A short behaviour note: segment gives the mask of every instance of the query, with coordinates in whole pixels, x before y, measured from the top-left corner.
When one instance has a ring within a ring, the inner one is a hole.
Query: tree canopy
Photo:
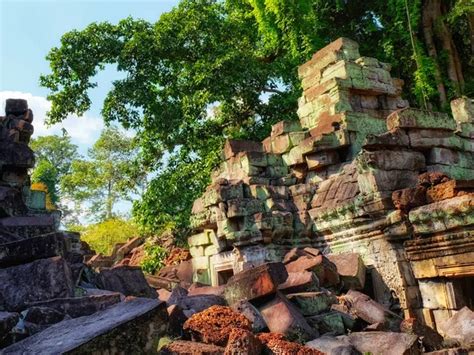
[[[116,65],[117,70],[126,74],[124,78],[115,81],[103,104],[102,114],[106,122],[117,122],[136,131],[141,153],[133,168],[154,170],[154,177],[141,201],[135,202],[135,215],[141,225],[151,229],[172,225],[185,229],[192,201],[201,193],[219,159],[219,151],[226,137],[260,139],[267,135],[270,125],[278,121],[296,119],[296,104],[300,91],[296,69],[318,49],[340,36],[352,38],[361,44],[361,53],[370,55],[393,64],[392,74],[406,80],[406,96],[415,105],[444,109],[450,99],[460,95],[474,93],[473,42],[474,24],[472,4],[469,0],[390,0],[384,1],[330,0],[182,0],[172,11],[164,14],[154,23],[128,18],[114,24],[104,22],[91,24],[82,30],[74,30],[63,35],[60,47],[52,48],[46,59],[50,60],[51,73],[41,77],[41,83],[50,90],[51,108],[49,122],[59,122],[71,113],[82,114],[90,108],[89,90],[96,86],[94,76],[108,64]]]

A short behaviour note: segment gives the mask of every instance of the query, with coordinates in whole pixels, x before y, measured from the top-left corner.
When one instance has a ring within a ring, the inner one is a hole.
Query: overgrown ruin
[[[261,142],[228,140],[223,150],[224,162],[212,177],[212,183],[194,204],[192,222],[197,234],[189,238],[190,251],[193,256],[194,280],[215,286],[225,284],[232,275],[269,261],[281,261],[286,252],[293,248],[314,247],[324,252],[339,268],[343,266],[359,280],[355,285],[386,306],[395,307],[398,302],[406,317],[415,317],[434,328],[465,306],[473,308],[474,270],[473,257],[474,197],[474,103],[468,99],[459,99],[452,102],[453,119],[447,114],[410,108],[401,95],[403,82],[390,76],[390,64],[359,55],[358,44],[342,37],[317,52],[310,61],[298,68],[304,92],[299,101],[299,122],[283,121],[273,126],[271,135]],[[346,253],[357,253],[360,259]]]
[[[33,115],[25,100],[7,99],[5,116],[0,116],[0,354],[86,353],[237,354],[358,354],[362,353],[413,354],[432,350],[437,354],[465,354],[474,347],[474,102],[464,97],[451,102],[452,115],[409,108],[402,96],[402,82],[390,76],[390,65],[359,54],[357,42],[341,37],[316,53],[311,60],[298,68],[303,88],[298,111],[300,122],[283,121],[273,126],[270,136],[261,142],[228,140],[223,150],[223,164],[213,173],[211,184],[193,206],[191,223],[195,231],[188,241],[190,253],[177,247],[157,274],[144,276],[138,265],[145,252],[140,237],[116,246],[111,256],[95,255],[76,233],[59,231],[60,212],[47,210],[45,192],[31,191],[28,170],[34,166],[34,156],[27,144],[33,131]]]

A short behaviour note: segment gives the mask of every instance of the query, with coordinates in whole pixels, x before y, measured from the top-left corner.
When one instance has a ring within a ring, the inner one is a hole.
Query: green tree
[[[114,217],[114,207],[117,201],[131,199],[133,194],[139,192],[139,188],[145,178],[145,172],[136,170],[130,162],[136,159],[138,151],[133,139],[128,137],[116,127],[108,127],[103,130],[99,138],[88,152],[88,159],[79,159],[71,162],[71,172],[63,177],[61,184],[62,190],[74,201],[79,204],[90,203],[90,209],[96,220],[107,220]]]
[[[162,15],[156,23],[127,18],[115,25],[105,22],[92,24],[80,31],[67,32],[61,39],[61,45],[48,53],[52,73],[41,77],[41,84],[50,89],[51,110],[49,114],[49,122],[59,122],[72,112],[80,115],[90,108],[89,90],[96,86],[95,75],[107,65],[116,65],[118,71],[124,73],[124,78],[115,81],[104,102],[102,112],[105,122],[120,122],[124,127],[135,129],[141,150],[139,166],[151,169],[155,174],[141,202],[135,204],[135,215],[141,224],[151,229],[171,225],[185,227],[192,201],[200,194],[218,160],[218,153],[225,138],[261,139],[268,134],[269,126],[277,121],[296,119],[296,102],[301,93],[296,68],[311,56],[313,52],[340,36],[351,37],[361,44],[361,51],[394,64],[393,74],[406,80],[409,100],[443,105],[437,83],[433,63],[437,63],[443,85],[456,88],[449,74],[449,66],[442,60],[444,53],[434,60],[428,53],[421,21],[428,8],[429,0],[366,0],[300,0],[183,0],[171,12]],[[458,22],[470,22],[465,5],[456,14],[456,25],[448,25],[453,45],[459,55],[463,69],[467,68],[467,50],[458,44],[468,37],[459,28]],[[436,23],[446,25],[448,16],[462,0],[448,0],[435,17]],[[467,88],[467,84],[458,87],[461,91],[447,90],[450,99]],[[436,46],[444,48],[443,36],[436,36]],[[412,30],[407,32],[408,23]]]

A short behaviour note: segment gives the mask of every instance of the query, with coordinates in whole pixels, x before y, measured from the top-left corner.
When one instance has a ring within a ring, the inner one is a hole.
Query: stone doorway
[[[232,268],[230,269],[228,269],[217,271],[217,284],[218,286],[225,285],[228,281],[234,274],[234,272]]]

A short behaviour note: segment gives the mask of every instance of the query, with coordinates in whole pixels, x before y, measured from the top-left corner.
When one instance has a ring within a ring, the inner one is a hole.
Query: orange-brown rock
[[[160,354],[167,355],[173,355],[184,354],[188,355],[191,354],[222,355],[225,349],[221,347],[210,344],[206,344],[189,341],[181,340],[177,340],[161,348]]]
[[[428,189],[426,194],[427,202],[430,203],[436,202],[455,197],[462,193],[467,193],[474,192],[474,180],[452,180],[439,184]]]
[[[225,346],[230,335],[230,331],[234,328],[238,328],[251,331],[251,322],[243,315],[234,311],[230,307],[220,306],[213,306],[203,311],[193,315],[184,323],[183,330],[191,335],[192,339],[198,341],[223,346]]]
[[[407,212],[413,208],[426,204],[426,187],[422,186],[423,185],[418,185],[418,186],[395,191],[392,194],[392,200],[395,207],[397,209]]]
[[[239,328],[234,328],[230,330],[228,342],[225,351],[225,355],[255,354],[260,354],[262,349],[262,343],[258,338],[253,335],[253,333],[247,330]]]
[[[443,173],[437,172],[425,172],[427,173],[420,174],[418,178],[418,185],[424,186],[428,188],[435,185],[451,180],[448,176]]]
[[[264,345],[267,350],[272,354],[287,355],[320,355],[325,354],[317,350],[306,347],[294,342],[287,341],[282,334],[274,333],[261,333],[257,335],[257,336]]]

